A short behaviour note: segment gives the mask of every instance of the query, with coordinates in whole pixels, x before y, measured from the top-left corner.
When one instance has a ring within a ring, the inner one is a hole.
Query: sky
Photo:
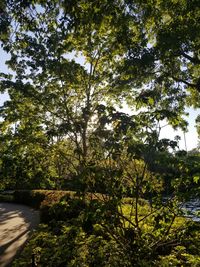
[[[191,109],[187,108],[186,110],[189,114],[189,116],[185,118],[187,120],[189,124],[188,128],[188,132],[185,133],[185,141],[184,138],[184,134],[181,130],[175,131],[169,126],[166,127],[161,130],[161,138],[167,138],[172,139],[177,135],[179,135],[181,138],[179,145],[180,149],[188,150],[188,151],[193,149],[197,147],[198,139],[198,137],[195,125],[195,121],[196,117],[200,114],[200,111],[198,110]],[[185,143],[186,140],[186,145]]]
[[[160,138],[166,138],[171,139],[173,140],[175,136],[180,135],[181,139],[179,143],[179,148],[182,149],[192,150],[192,149],[197,147],[198,139],[198,137],[195,125],[195,121],[196,117],[200,114],[200,109],[196,110],[195,110],[191,108],[187,108],[186,110],[189,114],[189,116],[185,119],[187,120],[189,124],[188,128],[188,132],[185,133],[185,139],[184,137],[184,133],[181,131],[175,131],[169,126],[162,128]],[[0,48],[0,72],[10,73],[8,72],[10,72],[5,63],[5,61],[9,59],[9,55],[7,54]],[[5,101],[9,99],[8,95],[6,94],[0,94],[0,106],[2,106],[4,102]],[[129,110],[125,109],[125,113]],[[185,143],[186,140],[186,145]]]

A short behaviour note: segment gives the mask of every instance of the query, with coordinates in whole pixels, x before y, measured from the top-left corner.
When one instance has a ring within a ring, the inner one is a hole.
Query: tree
[[[132,266],[148,262],[150,256],[157,257],[161,252],[169,253],[176,245],[179,228],[173,228],[176,218],[180,213],[177,207],[178,191],[186,180],[187,166],[182,158],[177,159],[169,150],[176,150],[177,142],[167,139],[159,140],[159,134],[164,120],[172,126],[186,129],[187,125],[182,118],[188,97],[183,84],[198,93],[198,56],[196,52],[197,46],[192,41],[192,37],[186,24],[191,18],[193,0],[190,4],[183,0],[183,7],[176,1],[147,3],[139,1],[106,0],[100,1],[56,1],[44,0],[28,1],[10,0],[5,3],[5,20],[8,24],[5,38],[1,38],[4,50],[9,51],[11,56],[7,64],[16,74],[12,77],[1,75],[1,91],[8,90],[11,99],[3,107],[1,113],[4,119],[0,127],[3,131],[2,140],[7,141],[1,150],[1,169],[8,172],[6,178],[15,170],[14,179],[21,176],[21,183],[27,181],[26,186],[33,187],[38,176],[42,177],[40,186],[62,188],[70,183],[85,196],[88,191],[93,193],[102,192],[104,197],[109,200],[105,203],[92,201],[78,219],[86,234],[90,234],[94,225],[99,223],[104,230],[103,235],[115,241],[128,258]],[[167,170],[172,170],[177,162],[178,164],[174,185],[173,192],[175,196],[164,204],[162,199]],[[119,111],[119,107],[124,100],[137,112],[131,116]],[[125,198],[131,196],[128,215],[123,211]],[[197,22],[192,20],[197,43],[199,34]],[[10,155],[12,169],[3,167]],[[169,164],[165,170],[162,160]],[[174,28],[175,24],[180,26],[180,31]],[[183,34],[186,26],[187,40]],[[141,213],[142,207],[146,208],[145,214]],[[149,199],[150,205],[145,201],[140,198]],[[173,16],[178,11],[178,17]],[[170,47],[166,46],[165,39]]]
[[[3,48],[11,53],[11,57],[7,64],[15,73],[14,78],[2,74],[1,91],[8,90],[12,99],[3,107],[4,119],[3,127],[12,128],[14,123],[16,132],[23,138],[27,139],[30,146],[34,139],[33,133],[41,133],[45,139],[46,144],[59,154],[61,164],[56,162],[56,156],[52,154],[52,160],[57,167],[55,176],[82,179],[82,186],[88,168],[93,160],[98,154],[95,145],[99,148],[106,140],[109,144],[109,127],[115,130],[115,124],[122,119],[113,106],[119,106],[121,101],[125,101],[138,112],[138,123],[134,118],[135,136],[139,144],[149,142],[153,148],[147,153],[153,162],[152,156],[159,146],[168,146],[168,141],[159,142],[159,134],[164,120],[175,128],[180,127],[185,130],[187,126],[186,122],[181,118],[184,112],[187,95],[183,88],[170,73],[168,61],[172,62],[174,67],[173,74],[178,76],[188,72],[188,78],[194,69],[182,59],[183,55],[174,56],[174,52],[179,45],[185,47],[186,40],[184,36],[180,37],[181,42],[174,40],[168,53],[162,38],[163,30],[170,31],[164,34],[170,39],[175,33],[166,23],[174,25],[173,10],[169,9],[167,14],[165,2],[157,2],[155,11],[150,4],[143,4],[136,1],[98,1],[87,3],[83,1],[67,2],[47,1],[25,2],[16,0],[6,2],[5,12],[8,25],[7,38],[2,38]],[[180,21],[184,13],[192,12],[190,5],[182,7],[175,4],[181,15],[176,23],[182,28],[185,23]],[[114,145],[118,146],[125,136],[118,136],[119,140],[114,139]],[[189,43],[187,49],[192,53],[195,49],[196,45]],[[61,156],[64,143],[70,149]],[[62,172],[64,160],[68,169],[68,174]],[[126,122],[127,116],[122,115],[123,118]],[[26,112],[28,105],[31,112]],[[19,137],[12,135],[13,140]]]
[[[146,62],[146,72],[144,72],[147,77],[154,77],[155,84],[159,84],[165,87],[173,87],[177,90],[187,91],[189,93],[187,96],[187,103],[195,107],[199,107],[199,66],[200,62],[199,51],[200,39],[199,32],[199,11],[200,3],[196,0],[189,1],[185,0],[177,1],[162,1],[158,1],[141,3],[141,1],[126,1],[129,9],[133,17],[137,14],[143,26],[144,41],[148,42],[148,47],[140,57],[134,54],[134,49],[130,48],[130,52],[129,63],[139,61],[138,66],[143,66]]]
[[[111,3],[107,1],[103,3],[85,3],[85,1],[78,1],[73,3],[62,1],[59,3],[50,1],[42,2],[38,2],[39,6],[31,2],[27,4],[20,1],[10,1],[7,6],[11,11],[13,22],[18,28],[12,28],[11,40],[5,41],[4,48],[10,51],[11,55],[11,59],[7,62],[10,68],[16,72],[15,81],[3,79],[1,86],[2,90],[9,90],[10,94],[15,95],[16,90],[22,97],[28,98],[31,103],[38,108],[39,116],[43,118],[40,122],[45,132],[52,137],[52,142],[58,142],[57,137],[62,136],[72,142],[73,154],[69,154],[69,158],[76,157],[76,175],[80,175],[87,164],[90,160],[89,145],[89,139],[91,134],[97,126],[95,122],[95,118],[99,103],[108,102],[112,102],[110,91],[109,81],[115,74],[115,65],[120,61],[123,56],[123,47],[121,43],[117,42],[117,38],[120,31],[117,26],[118,22],[122,20],[122,15],[126,19],[123,5],[118,1]],[[86,66],[76,62],[77,56],[81,57]],[[70,59],[74,53],[78,54],[72,59]],[[102,10],[107,11],[104,16]],[[15,100],[12,98],[13,106]],[[24,12],[19,11],[20,7]]]

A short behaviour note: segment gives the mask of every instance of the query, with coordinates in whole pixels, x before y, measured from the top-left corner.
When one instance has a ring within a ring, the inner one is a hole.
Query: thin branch
[[[182,52],[181,55],[186,58],[191,62],[196,65],[200,64],[200,59],[199,59],[196,57],[192,57],[187,54],[184,52]]]

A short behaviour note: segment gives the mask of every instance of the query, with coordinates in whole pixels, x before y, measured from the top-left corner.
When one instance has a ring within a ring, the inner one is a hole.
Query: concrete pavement
[[[9,265],[12,261],[18,252],[23,246],[27,240],[29,235],[30,231],[34,228],[39,224],[39,212],[29,207],[21,205],[10,203],[0,203],[0,267],[4,267]]]

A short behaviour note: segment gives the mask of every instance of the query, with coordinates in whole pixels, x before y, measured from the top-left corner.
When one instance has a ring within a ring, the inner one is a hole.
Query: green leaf
[[[199,182],[200,178],[199,176],[194,176],[193,179],[194,183],[198,184],[197,183]]]

